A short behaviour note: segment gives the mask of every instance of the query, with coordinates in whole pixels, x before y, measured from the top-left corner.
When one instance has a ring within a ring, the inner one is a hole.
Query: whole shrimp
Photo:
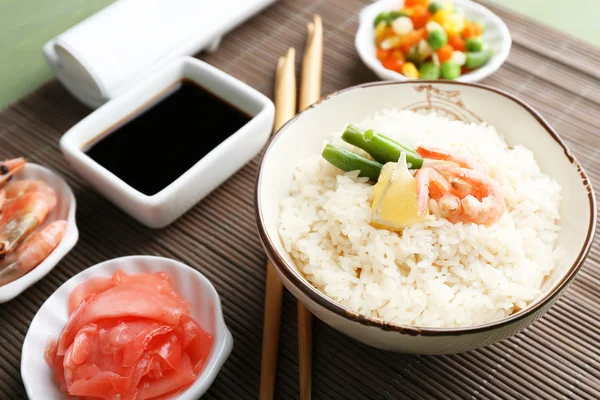
[[[55,191],[45,183],[40,181],[18,181],[9,183],[4,190],[5,199],[0,218],[0,255],[9,253],[30,234],[41,225],[48,214],[55,206],[57,201],[57,197]]]
[[[51,223],[30,237],[0,263],[0,286],[7,284],[21,277],[39,265],[44,260],[45,260],[61,241],[66,230],[67,222],[63,220],[59,220]]]

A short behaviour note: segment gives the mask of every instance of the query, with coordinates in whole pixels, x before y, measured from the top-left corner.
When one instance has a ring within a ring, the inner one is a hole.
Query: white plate
[[[51,369],[44,359],[44,352],[49,339],[59,337],[68,319],[68,299],[71,292],[77,285],[94,277],[103,276],[110,276],[119,269],[128,274],[166,272],[172,279],[175,288],[192,306],[191,315],[205,331],[213,336],[213,348],[201,374],[191,387],[176,398],[182,400],[196,400],[207,391],[230,353],[233,345],[233,339],[224,321],[219,296],[209,280],[196,270],[180,262],[166,258],[150,256],[129,256],[109,260],[91,267],[72,277],[54,292],[42,306],[33,319],[24,341],[21,362],[21,374],[29,400],[63,400],[67,398],[58,388],[53,378]]]
[[[57,195],[57,204],[53,211],[48,215],[41,228],[57,220],[67,220],[67,228],[64,236],[60,243],[44,261],[31,271],[22,277],[10,283],[0,287],[0,304],[9,301],[16,297],[28,288],[37,282],[51,271],[58,263],[74,246],[78,240],[79,235],[75,219],[76,201],[72,191],[64,179],[52,171],[46,168],[36,164],[28,162],[23,170],[14,176],[16,180],[30,179],[36,179],[44,181],[56,191]]]
[[[461,76],[456,81],[464,82],[478,82],[498,70],[508,57],[512,42],[511,36],[505,23],[496,15],[488,9],[469,0],[453,0],[456,9],[461,11],[468,19],[480,22],[485,28],[483,37],[485,41],[495,52],[494,57],[483,67]],[[355,40],[355,46],[363,62],[382,80],[406,81],[411,79],[399,73],[384,68],[376,56],[376,49],[374,41],[374,31],[373,22],[378,14],[383,11],[401,8],[405,0],[380,0],[364,8],[359,15],[359,26]]]

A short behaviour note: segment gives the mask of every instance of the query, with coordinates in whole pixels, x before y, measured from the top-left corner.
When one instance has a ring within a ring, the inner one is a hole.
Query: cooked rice
[[[521,146],[509,147],[493,127],[483,124],[467,124],[431,115],[421,115],[407,111],[385,110],[359,124],[366,128],[373,128],[414,147],[421,144],[458,150],[489,168],[489,175],[498,181],[506,201],[507,212],[497,223],[488,227],[471,223],[455,224],[431,214],[426,221],[409,227],[398,233],[375,228],[370,225],[373,186],[355,172],[343,173],[317,155],[301,161],[295,170],[290,195],[281,205],[279,232],[284,245],[308,281],[330,298],[353,310],[368,316],[400,324],[433,327],[453,327],[477,325],[503,318],[525,307],[540,295],[543,280],[552,270],[563,251],[555,246],[559,225],[560,186],[557,182],[541,172],[531,151]],[[342,144],[339,131],[331,140],[337,144]],[[345,144],[356,152],[361,150]]]

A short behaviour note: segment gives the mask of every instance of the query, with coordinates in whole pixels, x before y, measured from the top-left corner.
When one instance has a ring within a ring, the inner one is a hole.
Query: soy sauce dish
[[[72,167],[95,188],[124,211],[142,223],[153,228],[160,228],[170,224],[218,186],[256,155],[267,141],[273,125],[274,105],[269,99],[254,89],[210,65],[190,57],[182,57],[148,78],[122,96],[110,101],[95,111],[67,132],[60,141],[61,150]]]

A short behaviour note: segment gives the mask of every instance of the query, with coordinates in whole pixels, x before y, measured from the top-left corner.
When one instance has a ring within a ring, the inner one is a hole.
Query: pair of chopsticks
[[[264,322],[260,390],[260,400],[273,400],[276,373],[282,302],[283,286],[273,266],[268,261],[267,266]],[[321,80],[323,45],[323,34],[321,17],[317,14],[307,27],[308,33],[306,46],[303,59],[299,101],[299,110],[303,110],[320,99],[321,93]],[[285,56],[278,59],[275,81],[275,114],[274,133],[296,114],[295,50],[291,47]],[[312,316],[302,303],[298,301],[299,378],[300,388],[300,400],[307,400],[311,398],[312,341]]]

